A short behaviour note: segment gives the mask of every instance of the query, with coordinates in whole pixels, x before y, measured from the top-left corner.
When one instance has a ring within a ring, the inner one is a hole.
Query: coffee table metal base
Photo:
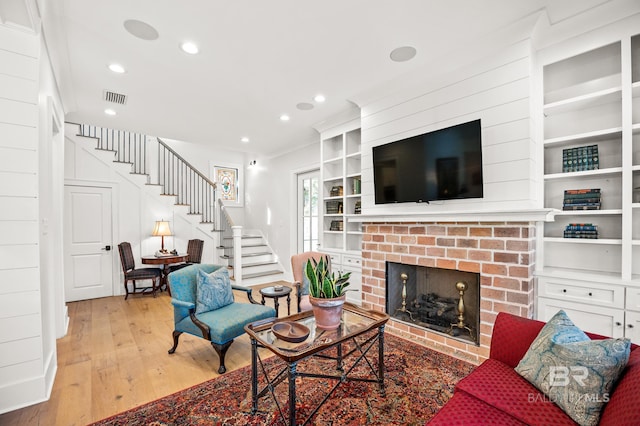
[[[332,359],[336,361],[336,370],[341,374],[317,374],[298,371],[298,361],[289,362],[285,361],[285,366],[273,377],[269,377],[268,373],[259,354],[258,348],[266,348],[255,339],[251,337],[252,351],[252,411],[254,415],[258,410],[258,400],[270,392],[283,421],[287,425],[284,411],[275,395],[275,388],[286,380],[288,384],[288,425],[296,425],[296,377],[337,380],[335,384],[314,409],[302,425],[308,424],[317,412],[341,384],[346,381],[356,381],[377,383],[381,394],[385,394],[384,381],[384,324],[368,337],[360,335],[338,343],[310,356]],[[364,360],[372,373],[371,378],[349,376],[353,369]],[[378,349],[378,365],[377,372],[367,355],[377,343]],[[355,353],[357,357],[348,370],[344,371],[343,359]],[[258,365],[266,382],[262,389],[258,389]],[[343,345],[348,342],[352,342],[355,347],[343,356]],[[337,356],[334,357],[322,354],[326,351],[336,347]],[[357,337],[367,337],[361,342],[357,341]]]

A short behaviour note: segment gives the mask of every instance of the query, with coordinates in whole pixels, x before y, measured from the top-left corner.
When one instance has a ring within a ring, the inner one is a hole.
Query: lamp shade
[[[152,232],[152,236],[171,236],[172,234],[169,226],[169,222],[161,220],[162,221],[156,221],[155,224],[154,228]]]

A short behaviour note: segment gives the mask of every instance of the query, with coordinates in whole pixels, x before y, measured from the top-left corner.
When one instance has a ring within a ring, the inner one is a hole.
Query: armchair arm
[[[295,288],[297,308],[297,312],[301,312],[301,303],[300,305],[302,294],[301,295],[302,289],[302,283],[298,281],[296,281],[292,283],[294,288]]]
[[[232,289],[240,291],[245,292],[248,298],[250,303],[255,304],[259,304],[252,296],[252,289],[248,287],[242,286],[236,284],[232,284]]]
[[[545,323],[540,321],[524,318],[504,312],[500,312],[497,317],[494,325],[490,350],[490,358],[498,360],[514,368],[523,357],[541,330]]]
[[[195,314],[195,310],[190,310],[190,317],[193,323],[199,328],[203,335],[203,338],[209,341],[211,341],[211,337],[210,330],[209,326],[202,322],[197,318]]]
[[[183,308],[190,310],[194,310],[195,309],[195,305],[194,303],[182,301],[174,298],[171,298],[171,303],[174,307]]]

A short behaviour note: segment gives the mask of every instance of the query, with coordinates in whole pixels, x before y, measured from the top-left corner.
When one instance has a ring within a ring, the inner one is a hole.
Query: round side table
[[[287,308],[287,315],[290,315],[290,303],[291,299],[290,296],[292,288],[288,286],[282,286],[282,288],[278,290],[274,286],[270,286],[259,290],[262,297],[261,303],[265,306],[265,298],[270,298],[274,299],[274,307],[276,311],[276,316],[279,317],[279,298],[286,296]]]

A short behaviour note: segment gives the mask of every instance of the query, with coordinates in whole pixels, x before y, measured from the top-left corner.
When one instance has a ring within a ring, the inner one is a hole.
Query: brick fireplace
[[[441,351],[476,363],[488,357],[492,329],[497,313],[503,311],[526,317],[533,316],[534,298],[535,222],[434,222],[370,223],[364,222],[363,227],[362,258],[362,289],[363,307],[385,312],[385,262],[391,262],[480,273],[480,315],[479,346],[453,338],[446,333],[433,331],[392,319],[387,323],[387,331]]]

